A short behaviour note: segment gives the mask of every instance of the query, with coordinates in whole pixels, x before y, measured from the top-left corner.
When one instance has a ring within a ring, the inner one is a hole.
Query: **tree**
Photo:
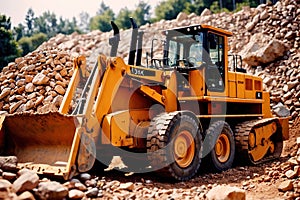
[[[52,34],[52,36],[56,35],[57,31],[57,24],[58,26],[57,21],[57,19],[55,14],[53,13],[51,13],[50,16],[50,18],[48,18],[51,29],[50,27],[50,31],[51,30],[50,34]]]
[[[34,21],[35,17],[34,16],[34,12],[32,8],[29,8],[25,17],[25,20],[27,28],[26,34],[27,36],[31,36],[32,35],[34,31],[33,28],[34,30],[33,24],[34,26]]]
[[[10,17],[7,18],[5,15],[0,15],[0,27],[4,28],[6,30],[10,30],[11,28],[11,24]]]
[[[220,1],[223,1],[221,0],[217,1],[214,1],[210,7],[210,10],[214,13],[225,12],[229,12],[229,10],[225,7],[229,7],[228,6],[222,7],[224,6],[220,6]],[[231,6],[233,5],[231,5],[230,8],[232,8]]]
[[[59,19],[59,23],[57,28],[59,33],[61,33],[66,34],[68,32],[68,28],[67,25],[66,20],[64,20],[61,16]]]
[[[79,16],[80,20],[79,28],[85,33],[87,33],[89,31],[89,27],[90,17],[88,13],[86,12],[81,12]]]
[[[100,5],[100,7],[97,12],[97,15],[101,15],[105,14],[106,11],[112,9],[108,6],[102,1]]]
[[[69,34],[73,33],[74,32],[80,32],[79,28],[78,28],[76,19],[74,16],[72,19],[72,21],[71,21],[67,19],[65,21],[61,16],[59,19],[59,24],[58,22],[56,33]]]
[[[27,36],[23,37],[18,41],[19,46],[22,48],[22,56],[24,56],[28,53],[34,50],[32,46],[32,42],[30,37],[25,37]]]
[[[75,17],[74,18],[73,16],[72,21],[68,21],[67,19],[67,26],[69,27],[68,30],[69,32],[66,34],[72,34],[70,33],[76,32],[81,33],[80,29],[78,28],[77,21]]]
[[[189,3],[187,8],[186,8],[189,13],[192,13],[193,12],[197,14],[198,15],[200,15],[205,8],[210,8],[211,4],[212,4],[213,0],[193,0],[190,4]]]
[[[136,8],[133,12],[132,14],[134,19],[135,19],[138,25],[143,25],[150,21],[150,11],[151,7],[150,5],[146,3],[142,0],[143,1],[139,1],[139,3]]]
[[[18,26],[14,27],[14,34],[16,37],[17,42],[19,40],[23,37],[25,36],[25,32],[24,29],[25,31],[25,26],[23,24],[19,23]]]
[[[42,15],[36,18],[35,18],[34,22],[34,26],[36,29],[36,31],[34,32],[38,33],[40,32],[46,34],[49,38],[55,36],[57,32],[57,19],[55,14],[54,13],[50,13],[50,11],[48,11],[43,13],[42,14]]]
[[[114,13],[112,9],[108,6],[107,6],[102,2],[96,16],[91,18],[90,23],[90,30],[97,30],[97,29],[102,31],[103,32],[107,32],[111,30],[110,20],[114,20]]]
[[[10,31],[11,27],[10,17],[7,18],[5,15],[0,15],[0,67],[1,69],[7,65],[8,63],[13,61],[13,60],[21,55],[21,51],[18,47],[18,46],[17,42],[13,39],[12,31],[11,30]]]
[[[32,51],[39,47],[43,42],[47,41],[47,39],[48,39],[46,34],[42,33],[38,33],[34,34],[31,38],[32,48],[31,52]]]
[[[36,33],[29,37],[23,37],[18,41],[19,47],[20,45],[23,51],[22,56],[24,56],[28,53],[33,51],[37,48],[44,42],[48,39],[46,34],[42,33]]]
[[[103,32],[107,32],[111,30],[110,21],[112,20],[109,16],[105,15],[98,15],[96,16],[91,18],[90,23],[90,30],[99,30]]]
[[[34,26],[35,26],[37,32],[41,32],[47,34],[48,34],[49,31],[50,33],[50,28],[48,23],[47,22],[47,16],[48,18],[50,14],[49,10],[48,12],[45,12],[41,15],[43,16],[40,16],[36,18],[35,18],[34,22]]]
[[[167,0],[162,2],[155,8],[155,12],[156,18],[153,20],[158,21],[162,19],[168,20],[175,19],[180,12],[185,12],[189,13],[187,9],[191,4],[191,0]]]
[[[120,28],[125,29],[127,29],[131,27],[131,24],[129,18],[133,16],[132,10],[131,12],[126,6],[125,8],[124,8],[120,10],[118,15],[115,21],[116,25]]]

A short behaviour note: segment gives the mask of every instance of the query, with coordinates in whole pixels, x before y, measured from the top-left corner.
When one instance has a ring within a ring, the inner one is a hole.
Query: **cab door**
[[[205,69],[205,79],[206,87],[207,91],[206,91],[208,96],[226,96],[226,91],[227,83],[226,85],[227,80],[225,66],[225,37],[211,32],[210,31],[207,35],[208,47],[208,51],[207,66]]]

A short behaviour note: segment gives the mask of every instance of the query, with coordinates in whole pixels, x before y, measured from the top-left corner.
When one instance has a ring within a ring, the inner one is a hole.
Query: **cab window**
[[[194,40],[190,46],[189,59],[192,62],[196,62],[193,64],[198,65],[202,64],[203,60],[202,58],[203,46],[203,34],[198,34],[200,35],[195,35],[195,36]]]
[[[225,77],[225,73],[224,52],[224,37],[216,34],[210,33],[208,33],[209,58],[208,66],[205,73],[206,79],[206,84],[209,91],[218,92],[222,92],[224,91]]]
[[[224,81],[225,68],[224,65],[224,37],[211,33],[210,32],[208,37],[209,39],[209,53],[212,64],[217,66]]]
[[[176,61],[180,59],[183,59],[183,48],[184,48],[182,43],[177,42],[173,40],[170,40],[169,45],[168,57],[169,59],[169,65],[172,66],[176,65]]]

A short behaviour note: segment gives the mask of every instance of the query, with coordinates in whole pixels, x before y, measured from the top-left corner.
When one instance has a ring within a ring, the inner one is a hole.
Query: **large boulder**
[[[39,183],[38,188],[35,192],[35,195],[39,197],[39,199],[43,200],[44,199],[64,199],[68,194],[68,189],[61,184],[55,181],[50,181],[48,182],[43,182]]]
[[[201,16],[201,17],[208,16],[212,14],[212,12],[208,9],[206,8],[202,11]]]
[[[244,200],[246,199],[246,195],[245,190],[240,189],[240,188],[228,186],[223,186],[219,185],[211,189],[206,195],[207,199],[210,200]]]
[[[188,15],[186,13],[182,12],[180,12],[177,16],[176,20],[178,21],[176,22],[180,22],[187,19],[188,17]]]
[[[259,66],[261,65],[270,63],[283,56],[287,49],[288,48],[286,44],[285,44],[281,41],[277,39],[272,38],[269,36],[265,34],[261,33],[257,33],[252,36],[249,43],[244,47],[241,53],[243,58],[243,61],[247,63],[248,65],[253,66]]]
[[[31,190],[37,186],[38,186],[39,181],[39,177],[34,171],[26,170],[20,170],[21,172],[21,174],[19,178],[15,180],[13,184],[13,188],[16,193],[21,193],[28,190]]]

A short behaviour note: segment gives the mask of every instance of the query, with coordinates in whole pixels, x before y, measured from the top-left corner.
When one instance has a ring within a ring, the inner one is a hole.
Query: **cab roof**
[[[232,32],[228,31],[218,28],[208,25],[203,24],[199,25],[194,25],[183,27],[181,27],[173,29],[169,29],[163,32],[167,35],[179,35],[183,34],[185,35],[199,33],[197,32],[202,31],[206,30],[209,31],[223,35],[227,36],[231,36],[233,35]]]

